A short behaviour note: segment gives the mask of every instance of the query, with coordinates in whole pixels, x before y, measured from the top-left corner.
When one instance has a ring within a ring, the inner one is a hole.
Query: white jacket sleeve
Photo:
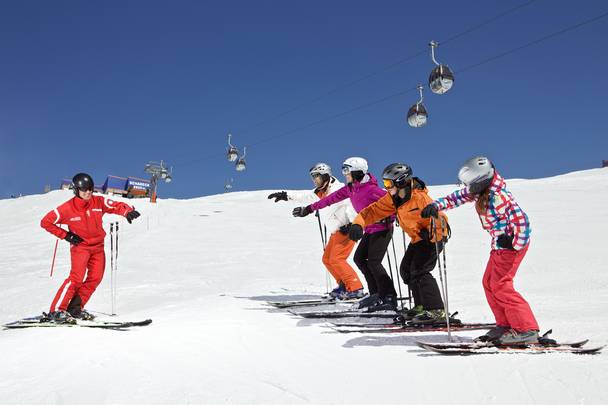
[[[326,224],[328,233],[332,234],[336,232],[340,227],[349,223],[356,217],[356,213],[349,198],[340,202],[325,208],[322,211],[324,218],[326,218]],[[329,186],[328,195],[343,187],[344,184],[336,180]]]
[[[302,190],[298,191],[287,191],[287,197],[289,201],[293,201],[295,202],[307,204],[311,204],[319,200],[319,198],[314,192],[314,190]]]
[[[357,213],[349,200],[344,209],[344,213],[345,217],[348,221],[350,224],[356,218],[357,214]]]

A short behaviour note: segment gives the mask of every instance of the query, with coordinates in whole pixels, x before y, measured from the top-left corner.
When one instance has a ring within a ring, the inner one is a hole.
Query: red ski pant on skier
[[[530,307],[526,300],[514,289],[513,280],[518,268],[526,254],[528,246],[519,251],[502,249],[500,250],[492,250],[483,278],[483,285],[487,300],[494,314],[497,325],[509,327],[519,332],[540,329]]]
[[[66,311],[70,302],[76,294],[81,298],[81,309],[85,306],[93,293],[102,280],[105,268],[105,256],[104,245],[92,247],[76,246],[72,246],[70,251],[71,255],[71,270],[69,276],[63,283],[57,292],[51,305],[50,311]]]
[[[362,284],[357,274],[347,261],[354,247],[356,242],[352,241],[345,235],[340,232],[334,232],[331,236],[326,246],[322,260],[324,264],[337,283],[343,283],[347,291],[354,291],[363,288]]]

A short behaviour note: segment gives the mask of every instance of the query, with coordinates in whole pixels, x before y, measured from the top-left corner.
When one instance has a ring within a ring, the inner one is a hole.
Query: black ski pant
[[[403,280],[409,287],[412,293],[415,305],[422,305],[425,310],[441,309],[444,308],[439,288],[436,280],[430,272],[435,268],[437,260],[437,253],[435,243],[423,240],[416,243],[409,244],[400,266],[400,274]],[[439,244],[439,252],[443,251],[443,244]]]
[[[382,264],[382,261],[392,236],[392,228],[387,230],[371,234],[365,233],[359,243],[354,255],[354,262],[363,274],[367,283],[370,295],[377,293],[381,299],[389,295],[396,296],[396,292],[392,281]]]

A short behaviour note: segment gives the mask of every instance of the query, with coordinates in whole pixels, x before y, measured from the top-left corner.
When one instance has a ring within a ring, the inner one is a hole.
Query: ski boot
[[[82,311],[81,309],[79,316],[75,316],[73,317],[81,320],[90,321],[95,320],[96,316],[83,309]]]
[[[354,300],[363,298],[366,294],[364,292],[363,288],[360,289],[352,291],[346,291],[341,294],[338,298],[341,300]]]
[[[412,318],[409,323],[413,325],[441,324],[445,324],[446,322],[445,315],[445,311],[442,309],[436,309],[432,310],[425,310],[421,313]]]
[[[329,297],[333,299],[335,299],[339,298],[341,294],[346,293],[347,291],[343,283],[339,283],[338,287],[335,288],[329,293]]]
[[[478,337],[474,339],[474,341],[479,342],[494,342],[498,340],[502,335],[508,331],[509,331],[509,327],[497,325],[491,329],[485,334]]]
[[[71,316],[67,311],[53,311],[55,312],[43,313],[43,314],[48,322],[58,323],[71,324],[76,324],[76,319]]]
[[[68,305],[67,311],[73,318],[88,321],[92,320],[96,317],[87,311],[83,309],[81,305],[82,303],[81,299],[79,295],[75,295],[72,299]]]
[[[379,296],[376,292],[362,299],[358,302],[358,309],[362,309],[367,308],[372,305],[377,301],[379,300]]]
[[[388,311],[397,311],[397,301],[395,296],[391,295],[388,295],[383,298],[380,298],[367,308],[367,312]]]
[[[503,335],[494,342],[498,345],[508,345],[512,346],[517,345],[524,345],[532,343],[539,343],[539,336],[538,331],[534,330],[523,331],[519,332],[512,329],[503,334]]]
[[[402,316],[404,321],[408,321],[411,320],[418,315],[422,314],[424,311],[424,309],[422,305],[415,305],[410,309],[402,312]]]

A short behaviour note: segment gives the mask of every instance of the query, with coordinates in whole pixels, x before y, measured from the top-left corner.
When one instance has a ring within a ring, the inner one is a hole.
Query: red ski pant
[[[356,243],[348,238],[348,236],[338,231],[331,235],[324,252],[322,260],[327,269],[334,278],[337,283],[343,283],[347,291],[354,291],[363,288],[362,284],[357,274],[347,261]]]
[[[519,332],[531,330],[539,330],[539,327],[530,307],[526,300],[514,289],[513,280],[519,266],[526,254],[528,247],[518,251],[510,250],[492,250],[483,278],[483,285],[487,300],[494,314],[497,325],[509,327]]]
[[[71,246],[71,270],[69,276],[63,283],[57,292],[51,305],[50,311],[65,311],[73,297],[77,294],[81,299],[81,307],[83,308],[102,280],[105,268],[105,256],[104,245],[92,247],[76,246]]]

